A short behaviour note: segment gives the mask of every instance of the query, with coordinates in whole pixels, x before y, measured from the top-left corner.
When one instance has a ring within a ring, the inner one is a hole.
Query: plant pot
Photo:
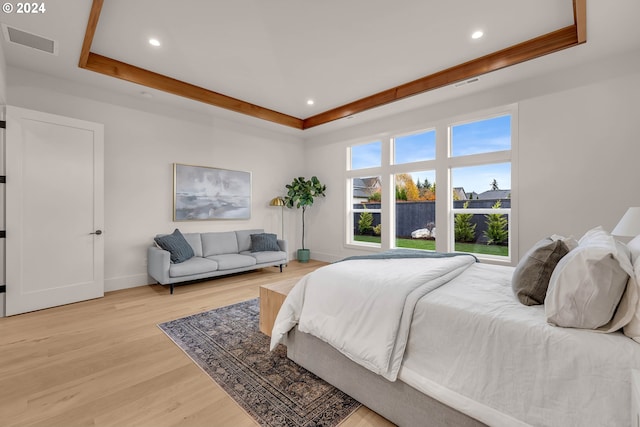
[[[310,250],[308,249],[298,249],[297,252],[297,260],[302,263],[305,263],[309,261],[310,257]]]

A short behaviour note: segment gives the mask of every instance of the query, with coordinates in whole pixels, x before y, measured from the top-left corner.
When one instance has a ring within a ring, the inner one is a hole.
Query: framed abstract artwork
[[[173,221],[182,221],[230,219],[249,219],[251,214],[251,173],[210,167],[189,165],[174,163],[174,198]]]

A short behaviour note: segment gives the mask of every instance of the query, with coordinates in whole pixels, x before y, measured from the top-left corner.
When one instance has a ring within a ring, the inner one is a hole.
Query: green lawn
[[[467,252],[476,254],[480,254],[500,256],[508,257],[508,247],[506,246],[491,245],[467,243],[455,243],[455,251],[460,252]],[[408,248],[426,250],[435,250],[435,240],[407,239],[398,238],[396,241],[396,247],[403,248]],[[369,236],[355,235],[354,240],[362,242],[377,243],[381,243],[381,238],[378,236]]]

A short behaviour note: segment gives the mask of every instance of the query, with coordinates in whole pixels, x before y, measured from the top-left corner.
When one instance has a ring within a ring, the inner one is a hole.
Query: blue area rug
[[[286,357],[286,347],[280,346],[273,352],[269,351],[269,337],[259,332],[259,300],[255,299],[164,323],[159,326],[194,362],[216,382],[248,413],[262,426],[324,426],[328,427],[335,426],[360,407],[360,403],[293,362]]]

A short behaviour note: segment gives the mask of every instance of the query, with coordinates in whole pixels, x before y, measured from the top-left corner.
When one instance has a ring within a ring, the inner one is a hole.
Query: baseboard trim
[[[138,287],[142,286],[146,286],[151,283],[156,283],[146,273],[145,274],[141,274],[111,278],[104,280],[104,291],[107,292]]]

